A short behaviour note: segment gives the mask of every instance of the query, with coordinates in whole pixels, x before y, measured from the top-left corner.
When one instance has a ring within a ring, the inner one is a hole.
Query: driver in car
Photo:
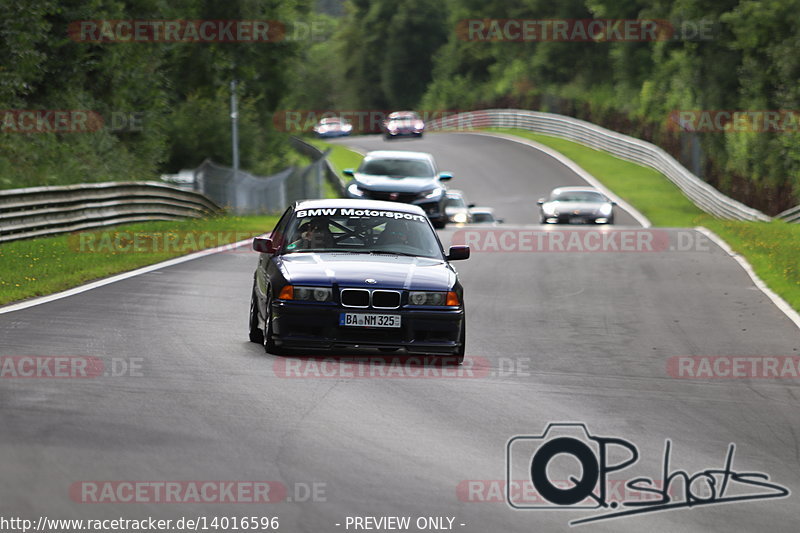
[[[296,240],[287,246],[287,250],[296,250],[325,249],[334,246],[334,241],[333,236],[329,228],[329,223],[327,219],[321,218],[316,218],[303,224],[298,228],[299,236]]]

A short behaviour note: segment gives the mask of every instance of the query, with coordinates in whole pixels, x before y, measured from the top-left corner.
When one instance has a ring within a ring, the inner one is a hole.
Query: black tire
[[[259,326],[256,291],[255,290],[255,282],[251,295],[251,299],[249,323],[249,340],[251,342],[264,345],[264,332]]]
[[[262,334],[264,339],[264,347],[266,352],[275,355],[280,355],[286,352],[283,348],[276,345],[273,338],[271,310],[272,297],[271,294],[271,288],[268,288],[267,293],[266,310],[264,318],[264,329]]]

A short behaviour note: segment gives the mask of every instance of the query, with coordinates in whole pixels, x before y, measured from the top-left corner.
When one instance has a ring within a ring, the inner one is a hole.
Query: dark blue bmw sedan
[[[424,210],[416,206],[391,202],[345,199],[301,201],[286,210],[269,237],[254,238],[253,248],[260,253],[252,291],[249,329],[250,341],[263,344],[269,353],[279,353],[286,349],[309,349],[340,350],[351,348],[405,349],[409,353],[449,355],[461,363],[465,351],[465,318],[462,286],[450,261],[469,258],[469,247],[453,245],[446,254]]]

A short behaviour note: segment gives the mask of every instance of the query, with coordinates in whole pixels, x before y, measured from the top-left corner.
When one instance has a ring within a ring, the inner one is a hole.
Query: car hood
[[[456,273],[445,261],[428,258],[379,254],[347,253],[295,253],[276,257],[277,265],[289,283],[297,285],[338,285],[342,287],[361,287],[444,291],[452,289],[456,280]],[[372,278],[378,283],[370,284],[365,281]]]
[[[543,207],[554,207],[557,213],[573,213],[577,211],[582,214],[593,214],[597,212],[601,206],[606,204],[593,202],[546,202]]]
[[[437,177],[403,177],[399,178],[395,177],[376,175],[369,175],[356,173],[354,177],[357,184],[360,188],[377,191],[400,192],[418,192],[431,189],[437,187],[442,187]]]

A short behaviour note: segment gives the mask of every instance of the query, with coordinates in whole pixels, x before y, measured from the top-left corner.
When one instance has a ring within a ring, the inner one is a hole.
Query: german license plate
[[[581,217],[571,217],[568,221],[572,224],[581,224],[585,223],[585,220]]]
[[[365,313],[340,313],[339,326],[369,327],[390,328],[397,328],[401,327],[401,315]]]

